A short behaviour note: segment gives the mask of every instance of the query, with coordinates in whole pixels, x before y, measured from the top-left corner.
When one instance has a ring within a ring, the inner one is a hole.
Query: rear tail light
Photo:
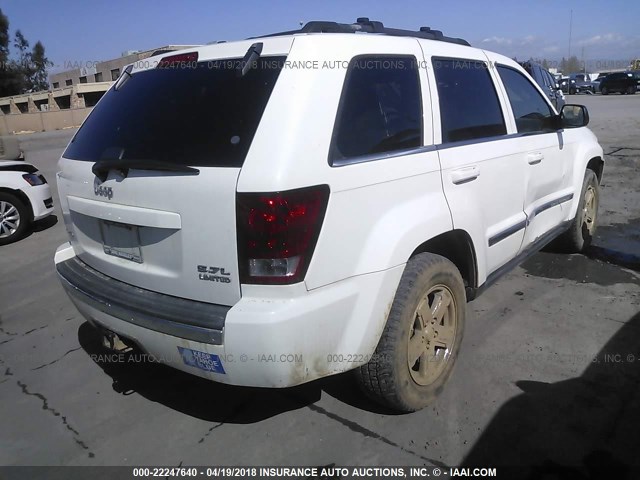
[[[36,186],[46,184],[47,182],[44,176],[40,174],[29,173],[27,174],[23,174],[22,176],[24,180],[32,186]]]
[[[327,184],[290,191],[270,193],[237,193],[237,211],[238,247],[240,278],[242,283],[255,284],[292,284],[303,280],[313,253],[321,228],[329,197],[329,188]]]

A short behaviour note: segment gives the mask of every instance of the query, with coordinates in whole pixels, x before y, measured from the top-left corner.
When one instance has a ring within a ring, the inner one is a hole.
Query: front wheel
[[[372,361],[356,369],[356,378],[366,394],[376,401],[397,411],[410,412],[418,410],[433,402],[451,374],[460,346],[465,322],[466,300],[463,280],[456,266],[446,258],[434,254],[424,253],[415,256],[408,262],[402,277],[383,332]]]
[[[0,192],[0,245],[5,245],[13,242],[21,238],[27,228],[29,215],[28,210],[24,203],[14,195],[9,193]]]
[[[636,88],[631,86],[629,88],[628,86],[627,93],[631,95],[631,94],[635,94],[636,90]]]
[[[595,234],[597,223],[597,214],[599,203],[599,184],[596,174],[591,170],[587,170],[583,182],[581,193],[581,197],[576,214],[569,229],[557,239],[556,245],[565,251],[572,253],[584,252],[590,245]]]
[[[606,87],[602,87],[601,90],[601,94],[604,95],[608,95],[609,93],[609,89]]]

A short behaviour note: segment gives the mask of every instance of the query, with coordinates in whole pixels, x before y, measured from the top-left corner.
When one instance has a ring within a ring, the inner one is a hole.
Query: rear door
[[[441,166],[444,191],[451,210],[454,227],[468,231],[476,248],[481,272],[491,273],[516,255],[521,245],[526,220],[523,210],[525,165],[517,139],[508,139],[506,122],[503,112],[507,107],[495,87],[492,69],[481,50],[462,49],[463,57],[434,57],[430,59],[434,69],[432,93],[437,91],[440,122],[433,122],[441,128],[435,132]]]
[[[616,73],[611,75],[610,80],[607,86],[610,90],[617,91],[624,91],[626,88],[626,75],[623,73]]]
[[[238,176],[291,44],[291,39],[266,46],[259,60],[242,76],[238,68],[251,42],[205,47],[198,52],[169,57],[149,68],[124,73],[119,82],[99,102],[65,151],[60,161],[59,188],[66,224],[74,250],[81,260],[104,274],[135,286],[179,297],[231,306],[240,298],[237,259],[235,197]]]

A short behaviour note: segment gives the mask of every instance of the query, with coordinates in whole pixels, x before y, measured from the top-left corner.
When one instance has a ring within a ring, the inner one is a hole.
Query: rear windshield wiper
[[[238,78],[244,77],[251,69],[255,67],[256,62],[260,57],[263,47],[263,42],[259,42],[251,45],[247,51],[243,59],[236,69],[236,74]]]
[[[100,180],[104,182],[108,176],[109,171],[113,169],[120,171],[125,178],[128,174],[129,169],[157,170],[164,171],[186,173],[193,175],[198,175],[199,171],[197,168],[154,160],[136,159],[105,159],[97,162],[92,166],[92,171]]]

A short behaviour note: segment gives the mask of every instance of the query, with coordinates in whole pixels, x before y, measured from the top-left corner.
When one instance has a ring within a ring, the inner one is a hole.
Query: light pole
[[[573,10],[571,10],[571,13],[569,17],[569,56],[567,59],[567,63],[569,60],[570,57],[571,59],[571,28],[573,24]]]

